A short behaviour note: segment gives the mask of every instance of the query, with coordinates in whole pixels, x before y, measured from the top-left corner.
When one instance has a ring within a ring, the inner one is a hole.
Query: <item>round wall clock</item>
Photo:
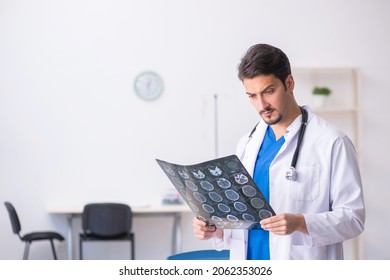
[[[141,73],[135,78],[134,87],[135,91],[138,96],[144,100],[149,101],[156,99],[162,94],[163,88],[163,83],[161,78],[156,72],[150,71],[146,71]]]

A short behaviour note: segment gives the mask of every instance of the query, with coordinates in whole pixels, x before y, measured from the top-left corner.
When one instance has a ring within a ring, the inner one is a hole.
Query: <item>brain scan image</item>
[[[234,178],[237,183],[242,184],[246,184],[248,181],[248,177],[241,173],[238,173],[234,175]]]
[[[240,161],[235,155],[220,158],[210,161],[192,165],[180,165],[157,160],[159,165],[187,204],[197,217],[211,225],[215,225],[218,228],[236,229],[240,228],[251,229],[256,229],[260,228],[259,221],[275,215],[273,210]]]
[[[218,209],[223,212],[228,213],[231,211],[230,207],[223,203],[219,203],[218,205]]]
[[[210,205],[206,204],[203,204],[202,207],[207,213],[213,213],[215,212],[214,208]]]
[[[222,170],[217,166],[212,165],[208,167],[209,172],[214,176],[220,176],[222,174]]]
[[[189,180],[186,180],[185,183],[186,187],[195,192],[195,191],[199,190],[198,189],[197,185],[193,182]]]
[[[175,175],[175,173],[171,167],[167,165],[164,165],[164,168],[167,173],[173,176]]]
[[[184,186],[182,182],[178,178],[174,177],[172,177],[172,182],[177,189],[181,189],[185,187]]]
[[[207,181],[201,181],[200,184],[203,189],[207,191],[212,191],[214,188],[213,184]]]
[[[216,202],[222,202],[223,200],[222,196],[220,195],[216,192],[209,192],[208,194],[211,200],[215,201]]]
[[[181,178],[186,179],[190,178],[189,177],[189,176],[184,170],[178,169],[177,171]]]
[[[192,174],[198,179],[201,179],[205,178],[205,175],[202,171],[198,170],[192,170]]]
[[[225,196],[229,199],[233,201],[235,201],[239,199],[240,197],[238,193],[235,191],[230,189],[225,191]]]
[[[223,221],[220,217],[214,216],[213,216],[210,218],[214,221],[218,222],[222,222]]]
[[[196,200],[203,203],[207,201],[206,197],[200,193],[198,192],[194,192],[193,194]]]
[[[246,185],[242,187],[242,190],[243,192],[246,196],[251,197],[255,196],[257,192],[256,190],[257,189],[250,185]]]
[[[221,178],[217,180],[217,182],[218,186],[219,186],[224,189],[230,188],[231,184],[231,183],[228,179],[224,178]]]
[[[241,212],[243,212],[247,211],[247,207],[244,203],[240,202],[236,202],[233,204],[235,209]]]

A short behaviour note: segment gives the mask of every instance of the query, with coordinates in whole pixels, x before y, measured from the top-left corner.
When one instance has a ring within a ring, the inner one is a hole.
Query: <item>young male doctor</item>
[[[237,154],[275,211],[276,215],[259,221],[262,229],[244,230],[223,230],[210,226],[196,218],[193,219],[194,236],[201,240],[213,239],[216,250],[230,249],[230,259],[343,259],[343,241],[356,237],[364,230],[365,210],[360,173],[354,147],[350,139],[343,132],[315,114],[306,106],[300,107],[294,97],[294,82],[288,58],[280,49],[266,44],[258,44],[251,47],[243,57],[238,67],[239,75],[251,103],[262,119],[253,130],[242,137],[238,145]]]

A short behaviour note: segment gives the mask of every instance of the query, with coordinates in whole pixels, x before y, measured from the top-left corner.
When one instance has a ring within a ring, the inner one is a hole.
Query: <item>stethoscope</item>
[[[296,166],[302,141],[305,131],[307,123],[308,115],[307,111],[302,107],[300,107],[300,108],[302,115],[301,125],[299,131],[298,139],[290,167],[287,171],[285,177],[287,180],[292,181],[297,181],[298,179],[298,174],[296,170]],[[240,159],[242,159],[245,153],[246,146],[247,146],[257,128],[257,123],[256,125],[252,130],[249,135],[248,140],[244,149],[244,151]]]

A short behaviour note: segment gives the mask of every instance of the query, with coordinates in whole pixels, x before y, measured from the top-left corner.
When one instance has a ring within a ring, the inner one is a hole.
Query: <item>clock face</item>
[[[149,101],[153,100],[159,97],[162,93],[163,89],[163,85],[161,77],[156,73],[151,71],[147,71],[141,73],[136,77],[134,85],[134,88],[137,95],[144,100]]]

